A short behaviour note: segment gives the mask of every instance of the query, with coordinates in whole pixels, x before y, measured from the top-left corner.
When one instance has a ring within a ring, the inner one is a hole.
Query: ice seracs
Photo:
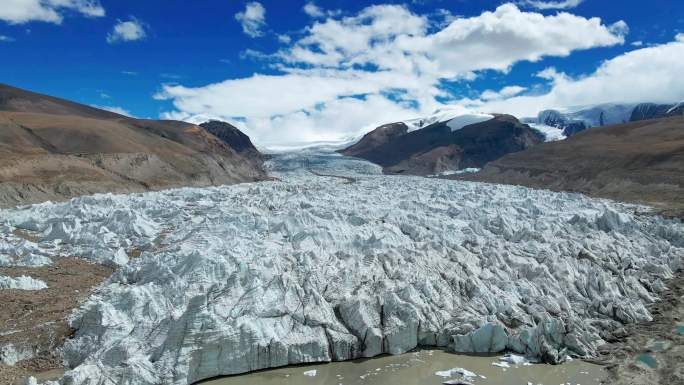
[[[65,363],[71,368],[60,382],[65,385],[116,385],[191,384],[207,378],[287,365],[404,353],[418,346],[436,346],[462,352],[511,352],[549,362],[561,362],[568,356],[591,356],[626,323],[650,320],[647,307],[665,288],[663,281],[681,266],[684,255],[684,232],[681,223],[655,216],[635,215],[635,207],[576,195],[514,187],[423,178],[370,175],[378,169],[344,157],[309,154],[309,158],[275,157],[270,168],[281,181],[198,189],[191,188],[141,194],[82,197],[69,202],[2,211],[4,242],[24,242],[14,235],[18,228],[32,231],[38,237],[29,249],[50,256],[73,255],[114,264],[120,249],[141,251],[141,256],[127,262],[69,317],[76,334],[63,347]],[[309,171],[330,175],[344,175],[348,178],[316,176]]]
[[[32,290],[40,290],[48,288],[47,284],[44,281],[27,276],[11,277],[4,276],[0,276],[0,290],[5,289]]]

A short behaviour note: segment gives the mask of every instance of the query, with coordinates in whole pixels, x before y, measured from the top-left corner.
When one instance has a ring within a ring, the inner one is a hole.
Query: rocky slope
[[[522,150],[542,142],[542,135],[511,116],[505,115],[483,115],[473,116],[469,115],[465,118],[457,117],[423,126],[411,127],[404,122],[385,125],[380,127],[364,136],[359,142],[341,151],[344,155],[356,157],[381,165],[386,173],[395,174],[429,175],[443,172],[468,168],[480,168],[485,164],[508,153]]]
[[[562,141],[543,144],[519,153],[511,154],[490,163],[478,174],[456,177],[489,182],[515,184],[561,191],[574,191],[596,196],[625,201],[648,203],[676,215],[684,214],[684,129],[684,117],[662,118],[606,127],[599,130],[588,130]]]
[[[484,184],[415,177],[368,175],[378,169],[336,155],[312,160],[289,158],[271,160],[281,181],[197,189],[193,188],[116,196],[81,197],[66,203],[40,205],[1,212],[0,235],[7,262],[15,265],[45,263],[69,254],[122,267],[69,318],[75,333],[62,350],[70,368],[61,384],[189,384],[212,376],[239,373],[277,366],[403,353],[419,345],[445,347],[458,352],[494,352],[510,350],[550,362],[561,362],[566,356],[593,357],[602,343],[624,333],[624,325],[652,319],[646,305],[654,302],[665,288],[663,281],[682,265],[684,254],[684,229],[679,222],[636,213],[643,208],[589,198],[581,195]],[[310,172],[353,177],[352,181],[316,176]],[[17,229],[33,234],[32,241],[15,236]],[[126,257],[131,248],[142,252],[136,260]]]
[[[137,192],[184,186],[207,186],[259,180],[266,178],[258,152],[243,151],[244,139],[235,135],[221,139],[199,126],[181,122],[145,120],[135,119],[63,100],[22,90],[0,84],[0,207],[49,200],[63,200],[79,195],[106,192]]]

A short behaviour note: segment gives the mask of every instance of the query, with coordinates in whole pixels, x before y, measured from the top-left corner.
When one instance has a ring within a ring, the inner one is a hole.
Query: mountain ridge
[[[62,200],[85,194],[112,192],[138,192],[188,186],[206,186],[263,180],[268,178],[262,166],[263,160],[258,152],[241,153],[233,148],[234,143],[219,138],[200,126],[178,121],[136,119],[58,98],[23,90],[8,85],[0,85],[0,187],[0,206],[11,206],[48,200]]]

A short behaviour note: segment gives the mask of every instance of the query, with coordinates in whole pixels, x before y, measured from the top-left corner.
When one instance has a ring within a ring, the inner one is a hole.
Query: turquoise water
[[[677,327],[677,332],[681,334],[684,334],[684,326],[681,326]]]
[[[637,359],[639,361],[645,364],[649,367],[654,369],[658,367],[657,361],[655,358],[648,354],[643,353],[645,354],[640,354]]]

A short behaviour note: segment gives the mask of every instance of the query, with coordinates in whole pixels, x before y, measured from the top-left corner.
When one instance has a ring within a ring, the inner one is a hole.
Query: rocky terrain
[[[684,140],[684,117],[674,117],[610,126],[595,130],[588,130],[562,141],[547,143],[532,148],[526,151],[508,155],[490,163],[478,174],[449,176],[459,178],[496,183],[505,183],[562,191],[580,192],[593,196],[648,204],[660,209],[664,213],[679,216],[684,214]]]
[[[384,125],[367,134],[359,142],[339,152],[345,155],[364,159],[382,166],[386,174],[429,175],[468,168],[480,168],[489,162],[509,153],[520,151],[544,141],[543,135],[509,115],[487,115],[482,114],[475,116],[468,115],[456,117],[449,116],[446,120],[439,120],[434,123],[420,124],[415,128],[404,122]]]
[[[680,267],[684,256],[684,227],[677,221],[641,214],[646,208],[593,199],[582,195],[506,186],[404,176],[380,176],[377,166],[336,155],[289,155],[269,161],[269,168],[280,181],[219,187],[77,198],[67,203],[48,203],[2,212],[3,250],[12,266],[53,263],[65,255],[78,255],[87,260],[120,268],[68,318],[75,335],[65,343],[63,354],[69,369],[61,384],[188,384],[222,374],[235,374],[276,366],[403,353],[420,345],[445,347],[454,352],[486,352],[513,351],[548,362],[561,362],[568,357],[595,357],[601,344],[624,334],[624,326],[653,319],[648,307],[664,293],[666,280]],[[129,257],[129,250],[138,250],[139,257]],[[32,237],[16,236],[18,230]]]
[[[219,138],[202,127],[182,122],[135,119],[63,100],[18,89],[0,84],[0,206],[6,207],[49,200],[64,200],[78,195],[107,192],[138,192],[185,186],[208,186],[262,180],[266,177],[261,165],[263,160],[257,151],[245,148],[245,138],[237,133]]]

